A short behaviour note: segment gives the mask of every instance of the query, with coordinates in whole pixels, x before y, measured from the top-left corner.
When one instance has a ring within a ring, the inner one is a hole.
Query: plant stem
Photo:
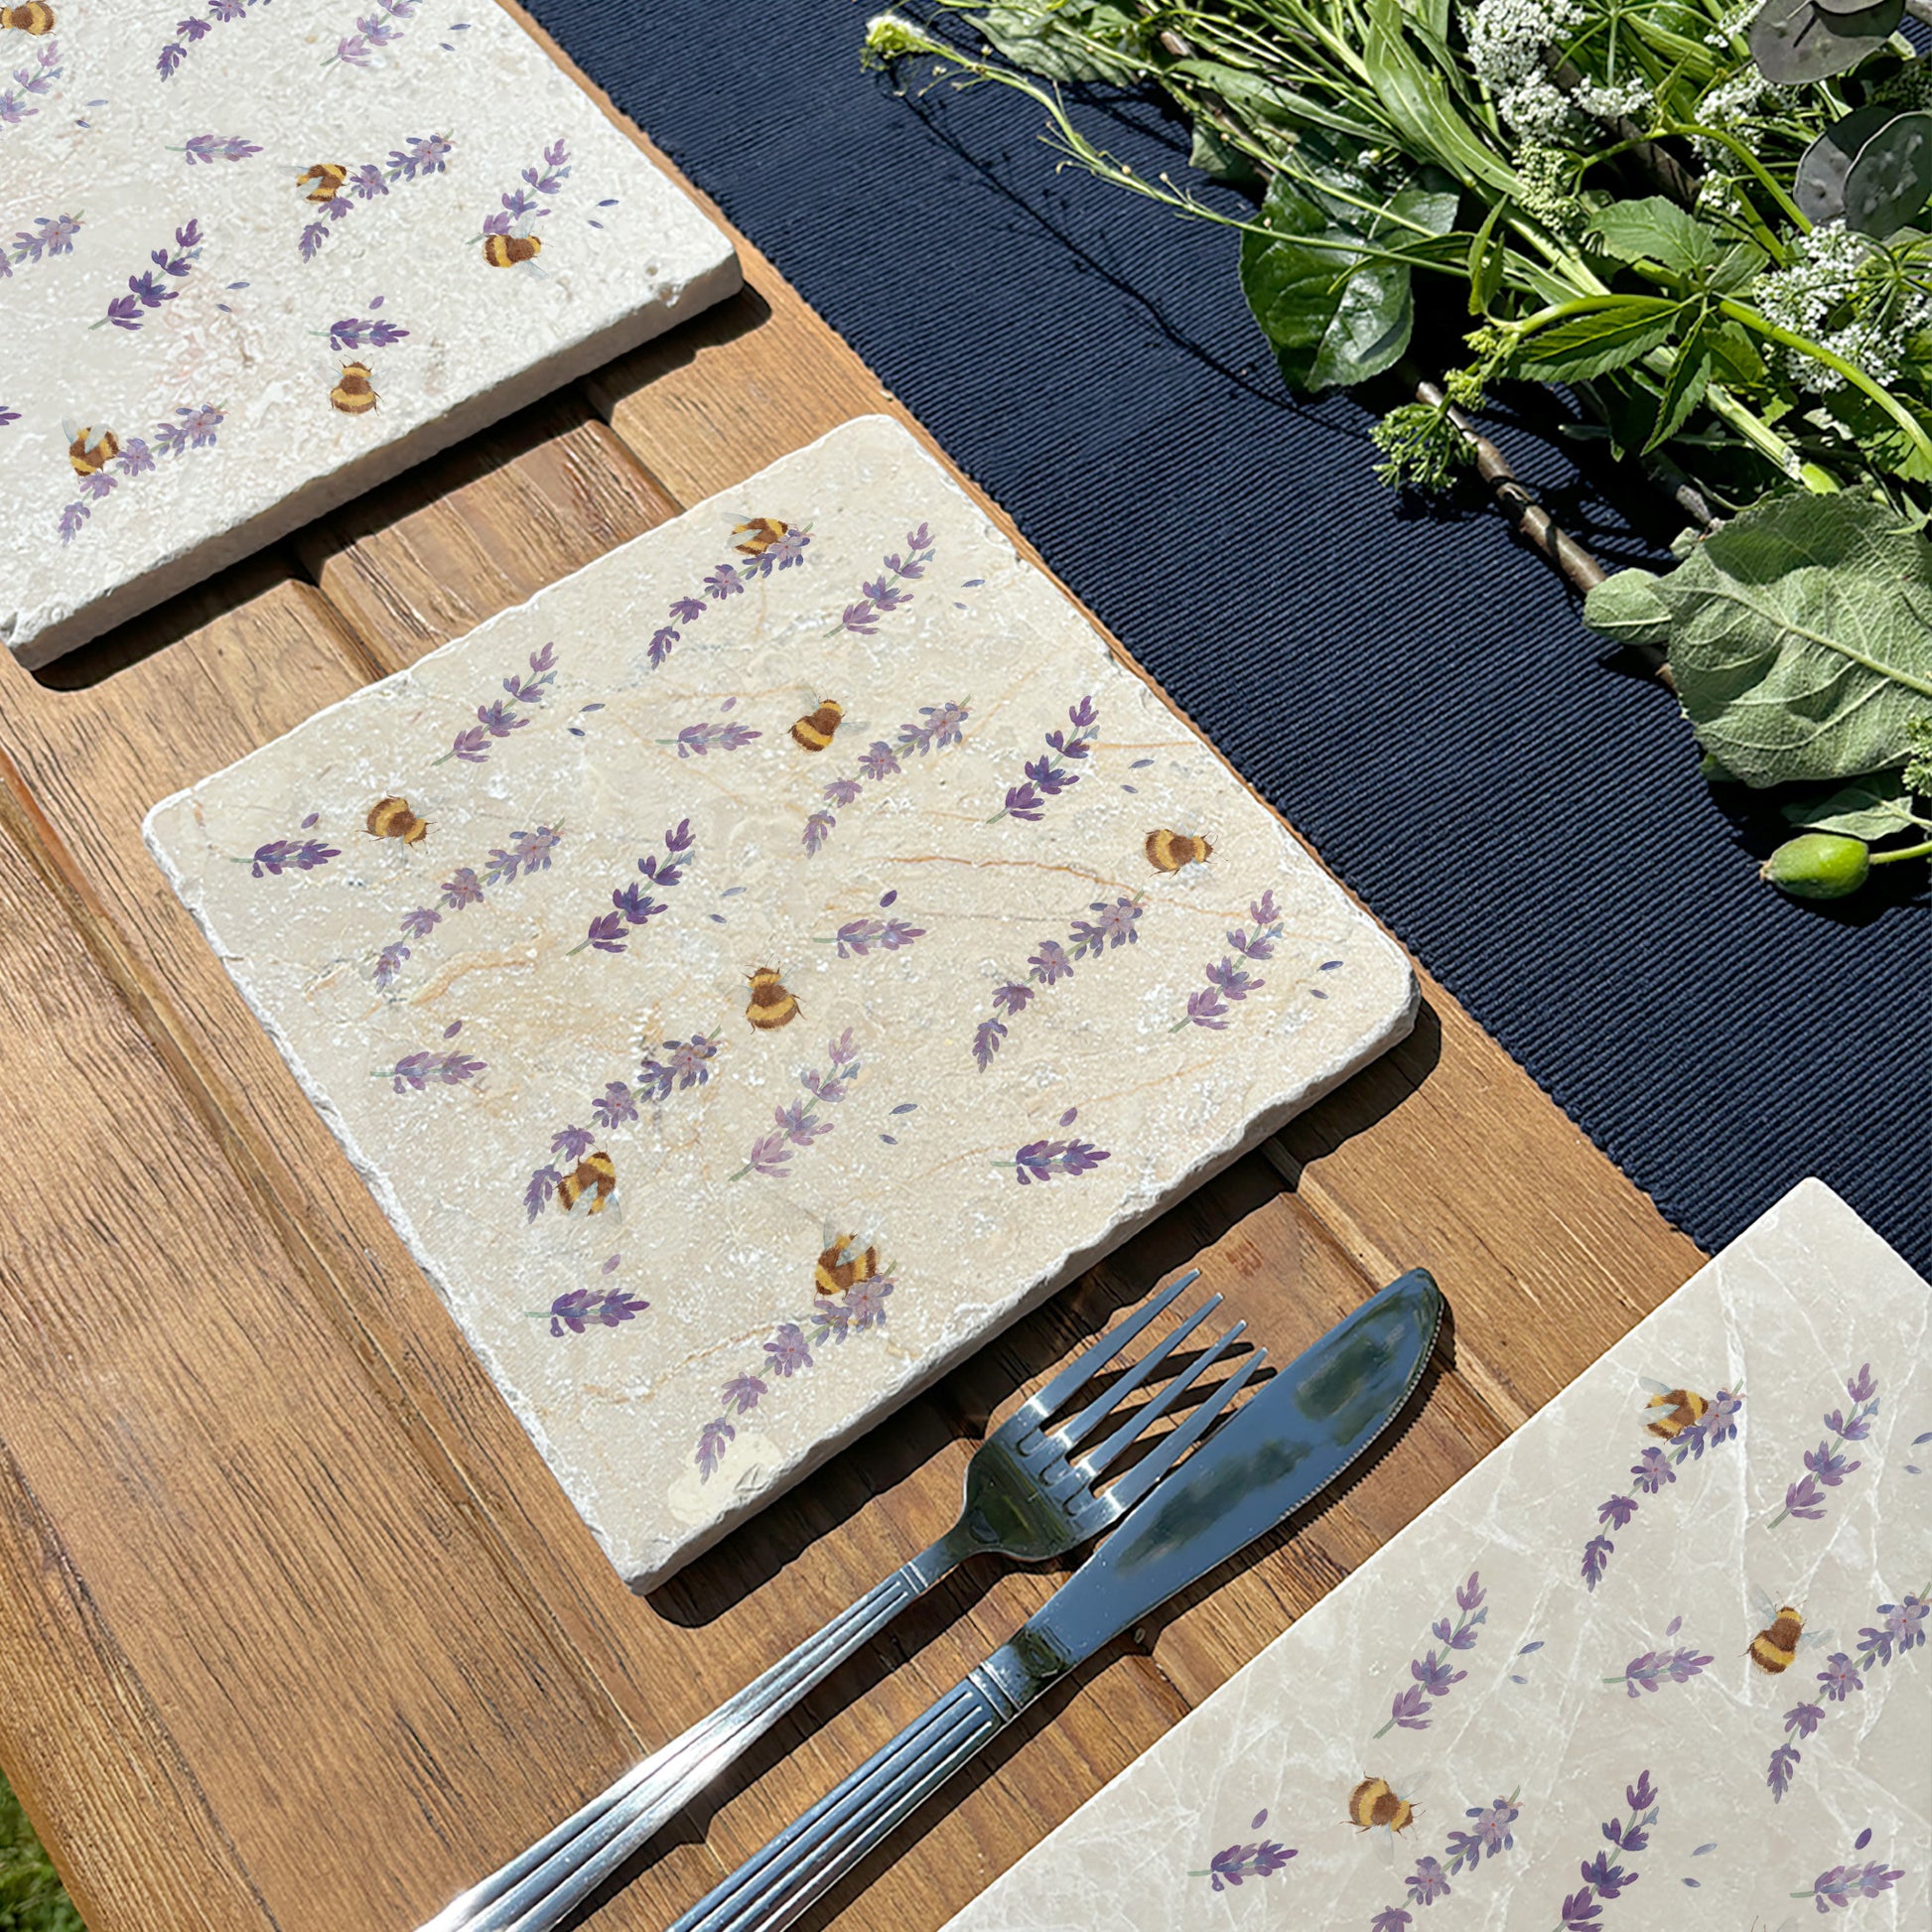
[[[1932,856],[1932,839],[1914,846],[1869,854],[1869,864],[1876,865],[1910,860]]]

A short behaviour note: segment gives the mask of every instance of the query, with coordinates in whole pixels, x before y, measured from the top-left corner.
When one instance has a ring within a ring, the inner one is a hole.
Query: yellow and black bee
[[[795,998],[782,983],[778,970],[761,966],[749,976],[751,991],[746,1016],[756,1030],[768,1031],[782,1028],[798,1015],[799,1007]]]
[[[37,36],[44,36],[52,31],[57,23],[54,9],[38,0],[30,4],[0,7],[0,31],[9,29]]]
[[[790,736],[801,749],[810,752],[819,752],[829,747],[843,717],[842,707],[834,701],[824,700],[812,712],[801,718],[790,727]]]
[[[857,1235],[837,1235],[819,1256],[814,1268],[814,1280],[818,1293],[828,1299],[840,1297],[852,1288],[877,1276],[881,1270],[877,1247],[869,1246],[859,1250]]]
[[[1149,832],[1145,844],[1146,858],[1157,871],[1173,874],[1191,864],[1204,862],[1211,856],[1212,848],[1207,839],[1164,829]]]
[[[1415,1812],[1411,1803],[1397,1795],[1386,1781],[1380,1778],[1365,1778],[1353,1789],[1348,1802],[1349,1821],[1364,1832],[1382,1827],[1392,1834],[1403,1832],[1413,1823]]]
[[[1791,1605],[1780,1606],[1770,1624],[1752,1637],[1746,1653],[1758,1669],[1770,1675],[1779,1675],[1793,1664],[1803,1636],[1804,1620],[1800,1612]]]
[[[330,403],[338,412],[353,415],[363,415],[376,408],[380,396],[372,384],[372,372],[367,364],[357,361],[343,365],[340,378],[330,392]]]
[[[615,1193],[617,1177],[613,1161],[607,1153],[598,1150],[587,1157],[557,1184],[557,1197],[566,1213],[572,1211],[580,1199],[588,1195],[592,1198],[588,1212],[594,1215],[602,1211]]]
[[[541,251],[541,239],[535,234],[519,235],[491,233],[484,236],[483,242],[483,255],[485,262],[492,267],[509,268],[531,260]]]
[[[105,427],[79,427],[68,422],[65,426],[69,435],[69,458],[74,473],[83,478],[96,474],[119,454],[120,447],[114,433]]]
[[[761,517],[755,517],[734,528],[732,534],[739,552],[749,557],[760,556],[787,533],[789,526],[782,521]]]
[[[1685,1388],[1664,1388],[1659,1384],[1646,1380],[1643,1385],[1651,1393],[1645,1412],[1647,1433],[1666,1441],[1672,1441],[1684,1430],[1700,1420],[1708,1408],[1708,1399]]]
[[[366,820],[367,831],[378,838],[396,838],[408,845],[421,844],[429,829],[428,823],[416,815],[405,797],[392,795],[379,799],[369,810]]]
[[[338,199],[348,172],[347,166],[340,164],[313,164],[297,177],[297,185],[307,200],[318,205],[327,206]]]

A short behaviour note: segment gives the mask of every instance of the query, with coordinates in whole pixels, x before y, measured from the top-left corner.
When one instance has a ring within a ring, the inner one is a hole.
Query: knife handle
[[[1043,1673],[1012,1643],[1004,1646],[677,1921],[669,1932],[775,1932],[791,1923],[1042,1692],[1059,1672]]]

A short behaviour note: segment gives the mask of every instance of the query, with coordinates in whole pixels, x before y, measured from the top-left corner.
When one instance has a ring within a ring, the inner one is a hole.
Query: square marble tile
[[[0,297],[11,372],[0,376],[0,636],[29,664],[43,663],[732,292],[740,281],[730,242],[491,0],[52,0],[0,9]]]
[[[1408,961],[895,422],[864,418],[622,548],[152,812],[149,845],[622,1574],[650,1583],[1409,1030],[1417,995]]]
[[[1728,1932],[1787,1932],[1844,1909],[1852,1926],[1905,1932],[1932,1920],[1932,1291],[1824,1184],[1802,1182],[1542,1412],[951,1922],[950,1932],[1157,1932],[1285,1923],[1377,1932],[1723,1927]]]

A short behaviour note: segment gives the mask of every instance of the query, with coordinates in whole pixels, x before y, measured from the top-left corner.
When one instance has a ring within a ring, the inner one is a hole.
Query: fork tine
[[[1148,1380],[1174,1349],[1219,1306],[1223,1298],[1217,1293],[1068,1422],[1050,1433],[1050,1440],[1060,1445],[1070,1456],[1120,1403]],[[1137,1428],[1154,1414],[1152,1410],[1140,1412]]]
[[[1169,1433],[1158,1448],[1113,1485],[1107,1496],[1124,1510],[1141,1500],[1227,1408],[1244,1384],[1267,1359],[1267,1349],[1259,1349],[1238,1367],[1185,1422]],[[1240,1328],[1232,1329],[1200,1363],[1202,1369],[1238,1336]]]
[[[1074,1468],[1090,1482],[1100,1476],[1133,1441],[1142,1435],[1245,1330],[1245,1321],[1238,1321],[1215,1341],[1183,1372],[1176,1375],[1126,1418],[1107,1440],[1078,1458]],[[1171,1339],[1177,1342],[1188,1331],[1183,1327]],[[1218,1301],[1217,1296],[1201,1313],[1208,1312]]]
[[[1099,1338],[1027,1402],[1020,1412],[1037,1423],[1052,1413],[1135,1338],[1198,1277],[1198,1269],[1187,1271],[1144,1306],[1132,1318]]]

